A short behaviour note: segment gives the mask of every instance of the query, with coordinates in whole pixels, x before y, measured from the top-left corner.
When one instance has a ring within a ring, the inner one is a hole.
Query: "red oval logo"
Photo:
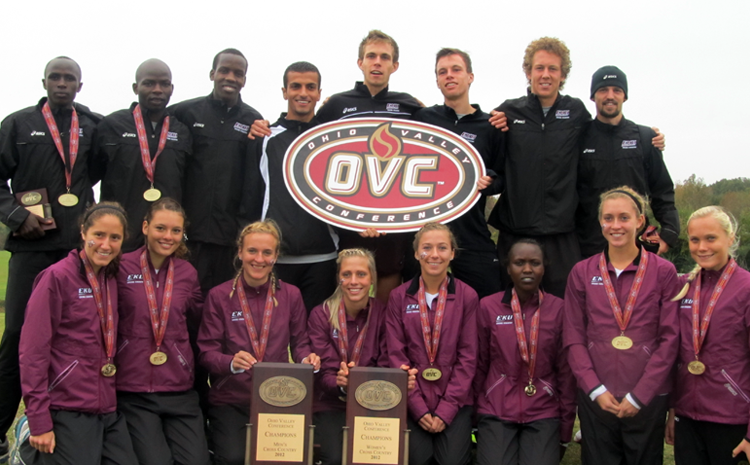
[[[372,228],[385,232],[402,232],[415,231],[428,222],[450,222],[472,207],[479,199],[476,183],[485,173],[483,161],[474,147],[456,134],[431,124],[386,118],[370,118],[335,121],[312,128],[296,139],[286,152],[284,163],[284,178],[288,189],[299,204],[313,215],[335,226],[357,231]]]

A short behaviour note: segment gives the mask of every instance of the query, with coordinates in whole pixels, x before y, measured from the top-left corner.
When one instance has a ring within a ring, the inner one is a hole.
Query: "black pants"
[[[346,421],[346,412],[343,410],[327,410],[329,411],[318,412],[313,415],[314,424],[316,425],[315,432],[315,440],[320,446],[319,464],[324,465],[340,465],[342,462],[342,450],[343,440],[342,429],[345,425]]]
[[[134,452],[124,417],[116,412],[99,415],[68,411],[51,411],[56,446],[52,455],[40,452],[31,446],[27,440],[20,447],[21,458],[26,465],[138,465],[138,460]]]
[[[545,269],[542,285],[543,290],[563,299],[568,276],[573,267],[581,258],[577,234],[574,232],[541,236],[533,236],[515,235],[501,230],[498,237],[497,250],[501,264],[505,261],[512,245],[521,238],[529,238],[537,240],[542,246],[549,265]],[[507,288],[510,283],[510,278],[505,267],[501,267],[502,289]]]
[[[204,296],[214,287],[232,279],[236,273],[234,265],[234,261],[238,253],[237,247],[220,245],[202,242],[187,241],[187,243],[190,253],[190,262],[196,268],[201,288]]]
[[[300,289],[307,312],[310,313],[314,307],[322,303],[333,293],[336,288],[336,259],[331,259],[323,262],[307,264],[284,264],[276,263],[275,268],[276,276],[280,279],[297,287]]]
[[[614,414],[604,411],[584,393],[578,390],[578,411],[583,439],[582,446],[582,465],[618,464],[623,465],[661,465],[663,461],[663,451],[664,435],[668,403],[667,396],[656,396],[649,405],[645,406],[634,417],[619,419]]]
[[[745,464],[749,460],[744,453],[739,454],[736,458],[732,458],[732,451],[744,439],[747,429],[747,424],[732,425],[693,420],[680,415],[675,422],[675,444],[674,449],[675,461],[676,465],[725,465],[738,464],[745,460]]]
[[[208,412],[209,431],[211,436],[211,442],[214,454],[214,465],[243,465],[246,447],[246,426],[250,421],[250,406],[229,405],[209,406]]]
[[[408,424],[411,431],[409,442],[409,465],[426,465],[435,463],[439,465],[465,465],[470,463],[471,457],[472,406],[463,406],[458,412],[451,423],[443,432],[435,434],[428,432],[409,416]]]
[[[197,393],[191,390],[186,392],[162,393],[133,393],[117,392],[118,411],[125,417],[135,452],[141,465],[209,465],[210,461],[207,447],[203,417],[199,407]]]
[[[25,309],[29,299],[36,276],[43,270],[65,257],[70,251],[64,250],[47,252],[17,252],[12,254],[9,262],[5,309],[5,330],[0,343],[0,440],[4,437],[14,421],[18,410],[21,394],[19,363],[19,346],[21,330],[24,321]]]
[[[479,417],[477,436],[477,452],[476,461],[477,465],[557,465],[560,460],[560,421],[556,418],[539,420],[521,424],[502,420],[495,416],[489,415],[483,415]]]
[[[451,262],[451,269],[455,277],[472,287],[477,293],[480,299],[489,295],[499,292],[503,289],[501,282],[501,265],[496,253],[494,251],[488,252],[482,252],[466,250],[461,250],[456,253],[455,257]]]

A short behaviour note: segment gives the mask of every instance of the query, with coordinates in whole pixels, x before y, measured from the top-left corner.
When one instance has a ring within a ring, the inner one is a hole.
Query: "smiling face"
[[[214,83],[214,90],[213,94],[214,98],[221,100],[228,105],[233,106],[238,102],[240,91],[245,85],[246,79],[247,61],[241,56],[230,53],[223,53],[219,55],[216,68],[210,71],[210,78]]]
[[[376,41],[365,44],[363,58],[358,60],[358,66],[362,70],[365,83],[373,96],[388,86],[390,75],[398,69],[399,63],[393,61],[394,50],[391,44],[381,41]]]
[[[321,96],[321,90],[319,87],[320,76],[315,72],[301,72],[289,71],[287,74],[287,83],[286,87],[282,89],[283,93],[284,99],[288,101],[288,108],[287,119],[299,121],[308,122],[314,117],[314,113],[315,107]]]
[[[362,256],[352,256],[342,260],[339,273],[339,281],[346,307],[350,308],[359,306],[358,304],[369,298],[369,293],[372,283],[372,276],[369,265],[368,259]]]
[[[512,247],[509,253],[509,260],[507,271],[517,291],[526,295],[530,295],[537,292],[543,277],[545,269],[543,263],[544,259],[542,251],[539,246],[533,244],[523,243],[518,243]]]
[[[561,69],[562,57],[544,50],[539,50],[533,56],[531,71],[527,73],[527,78],[530,83],[532,93],[538,97],[543,107],[547,107],[552,105],[556,99],[562,82],[564,82],[564,77]]]
[[[184,218],[180,213],[164,209],[155,212],[152,217],[150,222],[144,221],[142,231],[146,238],[147,247],[150,253],[165,257],[171,256],[178,248],[183,238],[184,230]]]
[[[259,232],[247,234],[243,239],[242,246],[238,252],[238,256],[241,260],[244,279],[250,286],[257,287],[267,282],[272,270],[278,256],[278,242],[274,236],[268,233]]]
[[[452,246],[449,232],[444,230],[431,230],[423,233],[419,241],[418,246],[415,251],[415,258],[420,262],[421,271],[423,276],[440,277],[446,276],[448,268],[455,252]]]
[[[710,216],[692,218],[688,224],[688,236],[690,253],[696,263],[706,270],[720,270],[725,266],[729,259],[730,255],[729,251],[731,246],[734,242],[734,237],[730,237],[718,221],[714,218]]]
[[[82,230],[81,234],[84,244],[84,250],[96,274],[100,269],[108,265],[119,255],[124,237],[124,227],[120,219],[113,215],[106,214],[94,220],[86,230]]]
[[[626,100],[624,92],[622,88],[615,86],[606,86],[597,89],[592,100],[595,102],[597,111],[597,118],[605,123],[617,124],[621,118],[623,104]]]
[[[446,100],[456,100],[461,98],[467,94],[470,86],[474,79],[473,73],[468,72],[466,64],[461,56],[457,54],[452,54],[443,57],[438,60],[436,67],[437,85]]]
[[[624,197],[616,197],[605,200],[602,204],[600,221],[602,226],[602,233],[608,242],[610,247],[628,247],[635,244],[636,235],[643,225],[645,220],[643,215],[639,214],[633,201],[630,198]]]

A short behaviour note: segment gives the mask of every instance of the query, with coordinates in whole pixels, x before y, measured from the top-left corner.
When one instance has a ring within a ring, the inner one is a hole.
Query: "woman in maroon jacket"
[[[342,428],[345,424],[347,375],[349,366],[387,366],[385,346],[385,305],[378,300],[370,297],[371,287],[377,282],[374,258],[371,252],[363,249],[347,249],[340,252],[337,260],[339,285],[333,295],[323,303],[312,310],[307,324],[313,351],[321,358],[321,370],[315,375],[314,419],[317,440],[320,444],[320,457],[323,465],[341,464],[342,458]]]
[[[186,465],[207,465],[209,461],[202,414],[199,407],[197,394],[193,389],[194,360],[188,334],[188,321],[199,322],[203,300],[196,270],[184,259],[187,249],[183,240],[186,219],[184,211],[178,202],[170,198],[162,198],[151,205],[143,223],[142,230],[146,240],[145,246],[123,256],[118,279],[119,310],[118,349],[116,361],[121,373],[117,379],[118,409],[126,418],[133,445],[141,465],[166,465],[172,463]]]
[[[668,394],[671,388],[669,375],[678,351],[677,305],[670,300],[679,290],[674,265],[636,245],[636,238],[645,223],[646,203],[640,195],[627,186],[602,193],[599,216],[603,234],[608,243],[606,250],[575,265],[569,276],[565,298],[564,346],[568,349],[568,360],[579,387],[578,410],[583,438],[582,460],[584,464],[607,464],[612,463],[645,465],[662,463],[663,440]]]
[[[479,347],[475,381],[476,409],[479,417],[477,460],[478,465],[492,464],[513,465],[529,464],[554,465],[560,462],[561,443],[565,448],[570,441],[576,414],[575,403],[575,380],[568,365],[566,352],[562,348],[563,300],[539,290],[545,269],[545,258],[539,243],[532,239],[521,239],[510,248],[507,259],[507,270],[513,284],[510,289],[481,299],[477,320]]]
[[[88,209],[81,220],[82,250],[73,250],[66,258],[44,270],[37,278],[28,305],[20,343],[20,366],[23,396],[31,435],[20,447],[21,458],[27,464],[91,464],[103,462],[113,464],[137,464],[124,418],[116,411],[115,378],[116,368],[114,358],[117,340],[117,325],[118,317],[116,276],[122,244],[127,226],[126,215],[118,203],[103,202]]]
[[[438,464],[463,465],[471,460],[472,382],[475,374],[477,351],[476,314],[479,304],[476,292],[467,285],[447,273],[457,247],[455,239],[448,227],[437,223],[427,223],[416,235],[414,242],[415,257],[420,263],[420,275],[398,287],[390,295],[386,320],[387,351],[391,367],[411,366],[418,370],[416,387],[409,394],[409,428],[411,432],[409,447],[410,465],[423,465],[435,460]]]
[[[690,216],[687,227],[690,252],[697,265],[689,274],[682,277],[683,289],[675,299],[680,301],[679,322],[681,338],[674,395],[667,428],[667,443],[674,444],[675,460],[679,465],[704,464],[714,465],[740,463],[750,455],[750,354],[750,273],[739,267],[734,259],[739,243],[736,220],[721,207],[710,206],[699,209]]]
[[[272,269],[279,252],[280,234],[274,222],[267,220],[247,225],[241,233],[238,242],[238,255],[242,266],[236,278],[213,288],[208,294],[198,338],[199,362],[210,372],[210,383],[208,416],[215,464],[241,465],[244,461],[246,425],[248,421],[252,394],[252,366],[259,361],[282,363],[289,362],[288,346],[295,361],[310,364],[319,370],[320,358],[311,352],[309,338],[306,331],[307,315],[299,289],[275,278]]]

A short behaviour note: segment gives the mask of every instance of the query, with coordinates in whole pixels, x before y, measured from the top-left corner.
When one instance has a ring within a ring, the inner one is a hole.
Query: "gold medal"
[[[422,376],[425,380],[430,381],[435,381],[439,380],[442,376],[442,371],[436,368],[428,368],[422,371]]]
[[[695,360],[688,363],[688,372],[694,375],[702,375],[705,371],[706,367],[704,363],[698,360]]]
[[[74,194],[69,192],[59,196],[58,199],[59,204],[66,207],[71,207],[77,205],[79,201],[78,197]]]
[[[111,363],[107,363],[101,368],[101,372],[103,376],[107,377],[111,377],[115,375],[116,371],[116,369],[115,365]]]
[[[160,190],[152,187],[153,188],[148,189],[144,192],[143,196],[146,201],[153,202],[161,198],[161,194],[162,195]]]
[[[633,345],[633,340],[626,336],[622,335],[612,339],[612,346],[619,350],[626,350],[630,349]]]
[[[525,392],[527,396],[531,397],[535,395],[537,391],[536,387],[532,384],[528,384],[524,389],[524,393]]]
[[[166,362],[168,357],[167,357],[166,353],[159,351],[155,351],[157,352],[152,353],[149,358],[151,364],[157,366],[162,365]]]

